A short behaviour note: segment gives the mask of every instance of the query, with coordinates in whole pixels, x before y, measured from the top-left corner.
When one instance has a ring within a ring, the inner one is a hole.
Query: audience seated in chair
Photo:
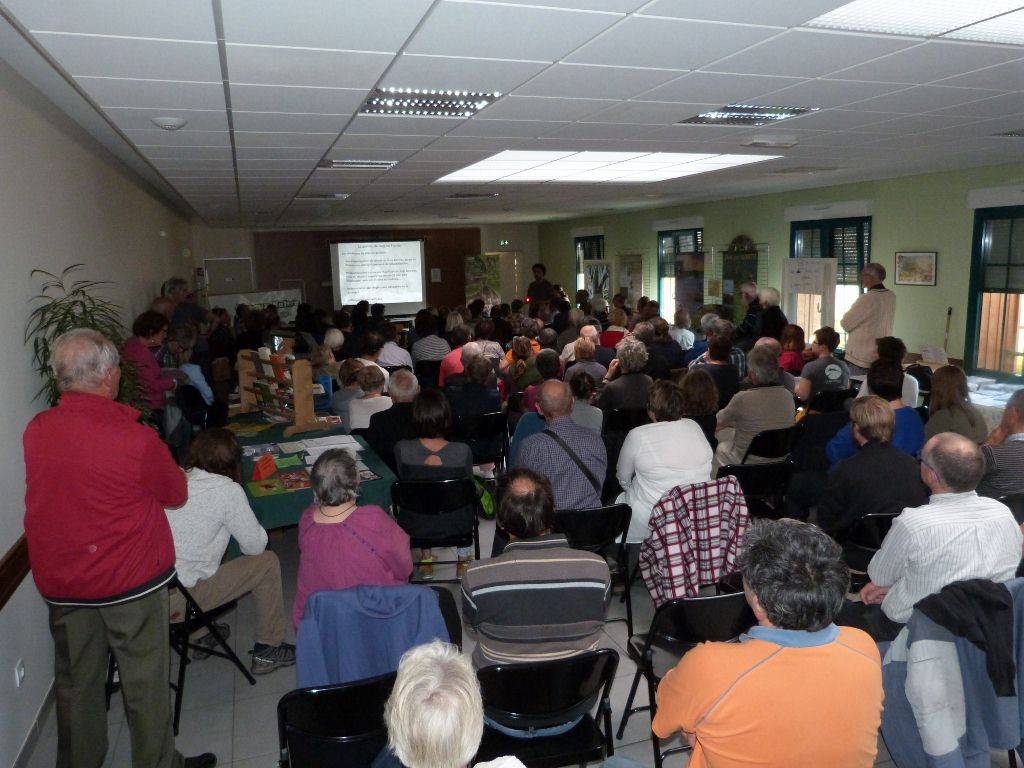
[[[799,375],[795,393],[800,400],[807,401],[819,392],[844,390],[849,387],[849,370],[845,362],[834,357],[834,353],[840,341],[840,336],[832,327],[826,326],[815,331],[811,341],[810,350],[814,355],[814,359],[806,363]]]
[[[462,579],[463,622],[478,637],[473,657],[475,667],[490,665],[563,658],[598,647],[610,593],[610,573],[606,561],[594,553],[570,549],[565,535],[551,533],[555,513],[550,482],[537,472],[521,468],[511,470],[499,480],[497,524],[511,540],[504,554],[469,567]]]
[[[792,394],[784,387],[779,384],[777,355],[770,348],[755,346],[748,355],[747,367],[751,388],[737,393],[726,408],[719,411],[717,416],[719,444],[715,456],[718,466],[743,463],[748,448],[753,438],[762,431],[787,428],[793,425],[795,410]],[[751,460],[756,463],[756,457]]]
[[[1000,423],[990,434],[981,447],[985,463],[985,471],[978,488],[979,495],[994,497],[1024,493],[1024,389],[1019,389],[1009,398]]]
[[[293,624],[298,627],[309,595],[322,590],[337,590],[359,585],[393,585],[406,583],[412,570],[408,536],[383,509],[374,505],[358,505],[359,475],[355,460],[347,450],[332,449],[323,453],[314,464],[311,475],[314,503],[304,513],[299,522],[298,544],[300,553],[296,592],[292,613]]]
[[[980,444],[988,439],[988,430],[983,413],[971,404],[966,374],[961,368],[950,365],[939,367],[931,376],[927,407],[927,420],[925,424],[925,437],[928,439],[942,432],[955,432],[963,435]]]
[[[895,413],[895,425],[892,440],[893,445],[916,458],[924,443],[924,426],[913,405],[904,403],[901,397],[901,381],[906,378],[899,366],[890,362],[874,361],[868,370],[866,382],[870,385],[871,391],[890,403]],[[852,425],[846,424],[829,442],[826,447],[826,454],[831,465],[854,454],[859,450],[852,436]]]
[[[372,414],[365,437],[369,446],[393,471],[397,471],[397,465],[394,453],[395,446],[399,441],[416,438],[412,417],[412,405],[421,388],[413,372],[398,369],[391,377],[390,388],[391,407]]]
[[[358,375],[363,366],[362,362],[354,358],[342,360],[336,377],[340,386],[333,394],[331,400],[331,411],[341,418],[341,426],[345,431],[349,431],[350,416],[349,407],[352,401],[362,396],[362,390],[358,381]]]
[[[862,627],[878,640],[892,640],[908,620],[917,602],[952,582],[979,578],[1002,582],[1013,578],[1021,559],[1022,533],[1010,510],[998,501],[978,496],[975,490],[985,468],[980,448],[968,439],[954,433],[941,433],[927,442],[922,453],[921,478],[931,491],[929,503],[919,507],[906,509],[894,521],[879,550],[869,562],[868,573],[871,580],[860,592],[861,603],[846,602],[841,618],[842,623]]]
[[[383,394],[386,381],[385,372],[378,366],[364,363],[364,367],[357,372],[357,381],[362,394],[348,403],[349,421],[347,425],[349,432],[368,429],[371,417],[375,414],[391,407],[393,402],[390,396]]]
[[[689,766],[737,765],[747,761],[737,756],[754,755],[765,765],[871,767],[875,761],[882,701],[880,658],[873,640],[859,630],[836,626],[833,622],[849,583],[849,573],[839,557],[839,547],[815,526],[790,520],[756,523],[747,534],[737,563],[743,576],[744,592],[758,622],[738,643],[706,642],[687,652],[677,666],[664,677],[658,689],[658,709],[651,728],[662,739],[680,731],[693,750]]]
[[[617,461],[617,479],[624,492],[614,501],[628,503],[633,511],[626,543],[639,544],[649,534],[648,524],[652,510],[662,497],[675,486],[706,482],[710,477],[713,453],[700,427],[694,421],[683,418],[683,394],[679,385],[666,381],[656,381],[650,390],[647,411],[653,423],[636,426],[628,432]]]
[[[373,762],[372,768],[462,768],[471,764],[478,750],[483,733],[484,715],[479,683],[470,663],[454,646],[436,641],[413,648],[404,654],[399,664],[394,688],[385,708],[385,720],[388,731],[388,745]],[[504,757],[487,763],[477,763],[475,768],[525,768],[515,757]]]
[[[855,400],[850,410],[853,438],[860,448],[856,454],[839,462],[830,471],[824,491],[817,505],[817,523],[825,532],[841,540],[845,531],[867,513],[898,513],[907,508],[917,507],[927,503],[929,491],[921,481],[919,463],[891,443],[895,422],[895,414],[891,406],[883,399],[875,395]]]
[[[644,371],[648,358],[647,348],[638,340],[628,337],[619,342],[616,348],[617,357],[611,362],[599,395],[594,404],[606,413],[614,409],[633,408],[646,408],[647,394],[653,381]]]
[[[211,429],[199,433],[192,442],[186,464],[189,492],[186,505],[166,513],[174,540],[178,578],[203,610],[210,610],[252,592],[255,606],[255,643],[252,653],[253,674],[264,674],[295,662],[295,646],[285,642],[287,623],[283,604],[280,565],[277,555],[266,549],[267,534],[253,514],[241,484],[241,451],[233,433],[225,429]],[[173,591],[170,602],[171,622],[184,618],[185,603],[179,594]],[[243,555],[222,563],[223,556],[232,537],[238,543]],[[206,633],[202,638],[191,638],[195,642],[213,647],[215,639]]]
[[[714,337],[709,341],[704,360],[689,368],[691,372],[702,371],[714,381],[718,398],[715,408],[715,412],[724,409],[731,401],[740,388],[739,374],[730,362],[730,352],[733,348],[728,336],[720,335]]]

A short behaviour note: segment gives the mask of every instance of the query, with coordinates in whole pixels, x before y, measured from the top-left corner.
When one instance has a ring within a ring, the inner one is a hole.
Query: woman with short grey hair
[[[794,425],[795,405],[792,394],[779,383],[777,354],[773,350],[764,345],[755,347],[747,354],[747,368],[751,387],[734,395],[726,407],[718,412],[716,436],[720,439],[715,456],[716,466],[713,470],[713,475],[718,466],[742,463],[749,444],[759,432],[788,427]],[[758,463],[757,457],[750,457],[750,463]]]
[[[343,589],[359,585],[395,585],[407,583],[412,570],[408,536],[382,508],[376,505],[358,505],[359,473],[354,455],[343,449],[329,449],[317,459],[309,476],[315,501],[303,514],[299,522],[298,542],[300,554],[296,593],[293,605],[293,622],[296,627],[302,618],[306,601],[315,591]]]
[[[606,413],[614,409],[646,409],[648,392],[652,384],[652,378],[643,372],[648,360],[648,352],[642,341],[631,336],[626,336],[616,346],[617,357],[611,361],[608,371],[603,380],[604,385],[597,400],[594,404]]]

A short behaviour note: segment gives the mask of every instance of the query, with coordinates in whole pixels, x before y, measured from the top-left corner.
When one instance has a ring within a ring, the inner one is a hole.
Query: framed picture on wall
[[[895,284],[902,285],[935,286],[937,282],[937,252],[895,252]]]

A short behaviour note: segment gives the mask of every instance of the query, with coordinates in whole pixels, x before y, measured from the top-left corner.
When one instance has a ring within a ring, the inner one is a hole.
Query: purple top
[[[123,360],[134,364],[137,372],[138,382],[142,397],[148,406],[154,410],[162,410],[166,405],[166,392],[174,387],[174,380],[172,376],[164,373],[156,359],[153,351],[146,347],[138,337],[132,336],[125,341],[121,351],[121,356]]]
[[[293,605],[293,625],[298,627],[308,596],[320,590],[337,590],[359,585],[395,585],[407,583],[413,569],[408,536],[383,509],[375,505],[358,506],[344,522],[331,524],[319,523],[314,520],[315,505],[310,505],[300,518],[298,540],[300,555],[296,593]]]

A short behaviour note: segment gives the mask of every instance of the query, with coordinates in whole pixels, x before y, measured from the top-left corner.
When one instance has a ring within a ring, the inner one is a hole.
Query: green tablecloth
[[[253,458],[243,457],[242,480],[251,506],[262,526],[268,530],[296,525],[305,509],[313,502],[313,494],[308,488],[275,495],[257,497],[250,494],[247,484],[252,478],[254,463]],[[356,436],[356,440],[364,447],[359,457],[380,479],[362,483],[359,492],[359,504],[375,504],[389,511],[391,506],[391,486],[396,477],[383,461],[369,448],[362,437]],[[239,442],[242,446],[266,443],[294,442],[307,438],[313,438],[344,433],[340,428],[299,434],[286,439],[283,434],[284,425],[275,425],[253,436],[239,437]],[[258,416],[242,415],[232,419],[232,423],[243,424],[265,423]],[[279,472],[293,470],[301,467],[287,467]],[[306,468],[303,461],[302,468]]]

